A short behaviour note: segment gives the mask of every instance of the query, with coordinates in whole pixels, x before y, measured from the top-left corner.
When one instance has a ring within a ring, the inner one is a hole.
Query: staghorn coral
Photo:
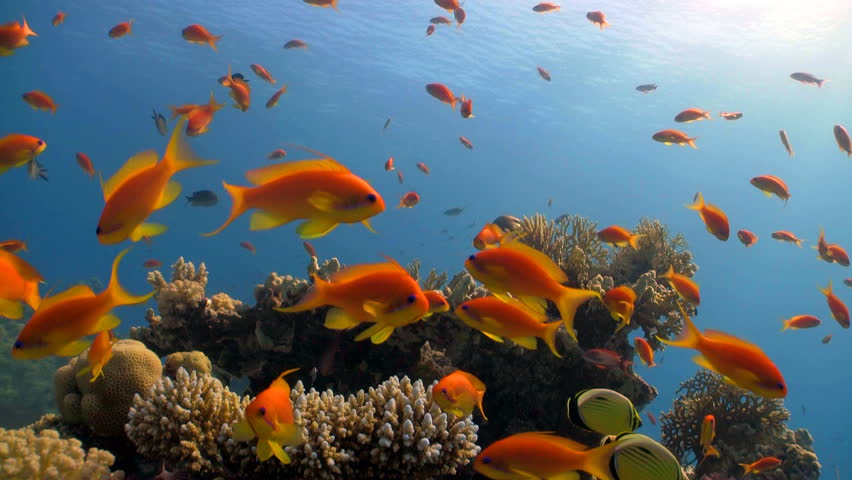
[[[221,472],[224,467],[217,436],[221,426],[239,420],[249,401],[248,397],[240,398],[212,376],[195,371],[189,374],[185,368],[179,367],[174,380],[164,376],[148,390],[134,396],[132,406],[129,410],[125,432],[140,454],[153,458],[166,460],[172,464],[183,463],[188,470],[195,472]]]
[[[43,430],[37,433],[31,429],[5,430],[0,427],[0,476],[7,480],[103,480],[112,479],[119,480],[125,478],[122,472],[111,472],[110,469],[115,459],[111,453],[94,448],[84,451],[79,440],[73,439],[62,439],[56,430]]]
[[[96,434],[102,436],[123,436],[128,410],[135,394],[146,390],[160,378],[162,369],[159,357],[148,349],[141,342],[124,339],[113,344],[111,360],[104,367],[104,377],[90,384],[88,377],[75,375],[87,365],[87,350],[72,359],[65,365],[56,370],[54,378],[56,404],[65,422],[72,424],[81,423],[86,425]]]
[[[708,473],[722,473],[733,476],[743,473],[739,463],[750,463],[765,456],[774,456],[785,459],[780,468],[764,473],[762,478],[769,480],[815,480],[819,478],[820,465],[812,449],[812,439],[806,429],[800,429],[794,432],[784,422],[790,418],[780,399],[765,399],[726,383],[721,376],[706,370],[701,370],[681,384],[671,410],[660,417],[663,444],[684,463],[695,463],[703,457],[699,441],[701,425],[705,415],[712,414],[716,419],[716,439],[713,444],[720,452],[720,458],[709,458],[696,466],[696,478]]]

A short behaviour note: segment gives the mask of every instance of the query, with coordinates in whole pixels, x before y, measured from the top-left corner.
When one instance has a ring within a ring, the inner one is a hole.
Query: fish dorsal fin
[[[7,260],[22,278],[28,281],[35,281],[39,282],[43,281],[43,277],[41,275],[34,267],[24,260],[16,255],[5,251],[5,250],[0,249],[0,260]]]
[[[261,185],[280,178],[298,173],[310,171],[324,171],[342,173],[350,173],[347,168],[333,159],[328,158],[324,159],[311,159],[275,164],[252,170],[246,173],[246,177],[253,185]]]
[[[104,199],[108,200],[121,185],[139,171],[149,168],[157,163],[158,156],[155,150],[149,150],[137,154],[132,157],[108,180],[102,183],[102,187],[104,195]]]
[[[457,372],[464,377],[469,381],[470,381],[475,390],[479,392],[483,392],[487,389],[484,383],[473,375],[467,372],[461,371]]]
[[[331,283],[344,283],[361,277],[365,275],[388,272],[403,272],[407,273],[404,269],[400,269],[400,265],[395,262],[384,262],[386,263],[368,264],[356,265],[345,268],[331,275],[330,278]]]
[[[707,329],[703,335],[706,339],[717,341],[723,341],[729,343],[735,343],[741,346],[746,347],[750,350],[762,352],[757,345],[722,331]]]
[[[547,255],[515,239],[501,245],[500,247],[518,252],[531,259],[540,267],[545,270],[552,279],[558,283],[568,282],[568,278],[564,271]]]
[[[73,298],[88,297],[94,297],[95,295],[91,288],[86,285],[79,285],[72,287],[65,291],[43,299],[39,309],[45,309],[59,303]]]

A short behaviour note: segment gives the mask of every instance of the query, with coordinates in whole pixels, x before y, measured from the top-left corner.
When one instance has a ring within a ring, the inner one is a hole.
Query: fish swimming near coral
[[[767,457],[764,457],[750,464],[740,463],[739,465],[744,468],[743,476],[751,474],[757,475],[776,468],[780,466],[783,462],[782,460],[776,457],[771,456]]]
[[[639,250],[638,240],[644,237],[644,234],[632,234],[624,228],[617,225],[612,225],[601,230],[597,233],[597,237],[600,241],[611,245],[615,247],[625,247],[630,246],[635,250]]]
[[[482,405],[483,398],[486,388],[483,382],[472,374],[461,370],[457,370],[438,381],[432,389],[432,399],[440,406],[442,410],[458,417],[465,417],[472,414],[474,407],[478,408],[483,418],[487,420]]]
[[[634,309],[634,304],[637,298],[635,293],[630,287],[622,285],[611,289],[605,292],[602,301],[609,311],[613,319],[620,322],[619,326],[614,330],[617,332],[629,325]]]
[[[702,423],[699,440],[699,445],[702,447],[703,457],[699,463],[701,463],[709,457],[719,457],[719,452],[712,444],[713,441],[716,435],[715,431],[716,421],[714,415],[706,415]]]
[[[591,430],[604,435],[618,435],[628,432],[632,432],[642,426],[641,418],[630,399],[614,390],[599,388],[580,391],[567,401],[568,417],[572,423],[587,430]]]
[[[39,293],[39,284],[43,281],[43,277],[32,265],[6,249],[0,248],[0,316],[16,320],[23,317],[23,303],[27,304],[34,310],[38,309],[41,303],[41,297]]]
[[[697,192],[695,196],[692,204],[684,205],[689,209],[698,211],[700,217],[704,223],[706,230],[718,239],[722,241],[727,241],[729,237],[730,229],[728,218],[726,214],[716,205],[705,203],[704,199],[701,192]]]
[[[634,342],[634,346],[639,356],[642,363],[649,368],[657,366],[657,365],[654,361],[654,352],[652,348],[646,339],[641,337],[635,337]]]
[[[663,274],[660,275],[659,278],[668,280],[677,293],[684,299],[697,306],[700,305],[700,290],[697,284],[690,278],[684,275],[674,272],[673,266],[670,266],[669,270]]]
[[[90,383],[94,383],[98,378],[104,376],[103,369],[112,357],[112,346],[116,339],[115,334],[110,330],[101,332],[96,336],[89,349],[87,360],[88,365],[77,372],[76,376],[81,377],[91,372],[91,376]]]

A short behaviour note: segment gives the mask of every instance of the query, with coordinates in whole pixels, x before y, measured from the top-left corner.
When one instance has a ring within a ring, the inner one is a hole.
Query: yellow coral
[[[165,368],[168,375],[175,376],[180,368],[185,368],[189,373],[194,371],[201,375],[212,375],[212,364],[208,357],[201,351],[192,351],[190,352],[177,352],[167,355],[165,361]]]
[[[81,448],[81,442],[76,439],[61,439],[57,430],[43,430],[37,434],[30,429],[7,430],[0,428],[0,475],[5,480],[91,480],[124,479],[123,472],[111,472],[110,467],[115,459],[111,453],[93,448],[86,452]]]

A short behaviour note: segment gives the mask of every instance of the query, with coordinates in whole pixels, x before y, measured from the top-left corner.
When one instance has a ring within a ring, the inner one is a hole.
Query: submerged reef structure
[[[761,478],[769,480],[818,480],[821,467],[812,447],[813,439],[806,429],[790,430],[785,423],[790,417],[781,399],[768,399],[757,396],[725,382],[722,376],[705,370],[701,370],[681,384],[671,410],[660,417],[663,444],[685,464],[690,463],[695,464],[695,479],[705,475],[717,475],[721,478],[742,476],[741,463],[750,463],[767,456],[773,456],[783,459],[783,464],[779,468],[763,473]],[[709,414],[714,415],[716,422],[716,438],[713,443],[721,455],[717,458],[711,457],[701,461],[703,454],[699,441],[703,418]]]
[[[125,478],[122,472],[112,472],[110,468],[116,458],[109,452],[94,448],[84,451],[78,439],[62,439],[56,430],[43,430],[39,432],[26,428],[15,430],[6,430],[0,427],[0,478],[7,480],[119,480]]]

